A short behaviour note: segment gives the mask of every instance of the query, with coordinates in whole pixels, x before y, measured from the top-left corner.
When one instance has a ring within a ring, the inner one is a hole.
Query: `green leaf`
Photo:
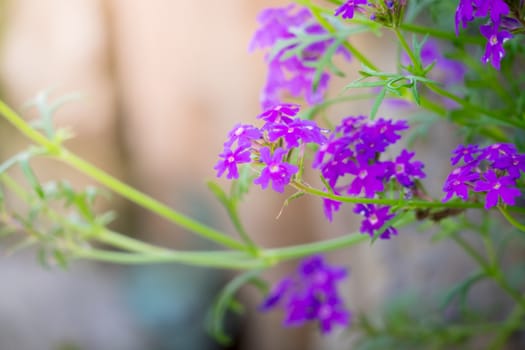
[[[24,175],[26,179],[37,194],[42,200],[45,196],[45,194],[40,183],[37,178],[32,169],[29,163],[29,158],[27,157],[20,157],[19,159],[19,163]]]
[[[452,300],[459,296],[462,301],[465,301],[468,293],[473,286],[478,282],[488,277],[486,271],[478,271],[456,285],[451,288],[445,295],[440,307],[440,309],[444,309],[449,305]]]
[[[263,271],[259,270],[253,270],[242,274],[231,280],[223,289],[215,301],[209,318],[208,319],[208,329],[216,340],[223,345],[227,345],[231,343],[231,339],[224,329],[224,321],[228,310],[234,310],[239,311],[240,309],[235,299],[235,295],[242,286],[252,281],[258,281],[253,284],[260,287],[261,281],[257,276]]]
[[[387,88],[383,87],[378,94],[375,99],[371,109],[370,116],[370,120],[374,120],[378,111],[378,110],[384,99],[386,94],[386,89]]]

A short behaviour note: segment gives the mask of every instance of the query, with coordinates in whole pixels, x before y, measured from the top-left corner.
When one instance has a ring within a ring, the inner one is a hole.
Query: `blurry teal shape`
[[[137,267],[130,270],[126,291],[128,303],[138,323],[151,337],[151,343],[154,348],[160,350],[190,349],[203,350],[219,348],[207,332],[205,328],[205,320],[215,298],[218,294],[223,283],[223,279],[219,271],[180,265],[153,265]]]
[[[131,310],[139,323],[150,337],[150,347],[146,350],[208,350],[221,348],[209,334],[206,329],[206,318],[226,281],[227,277],[223,271],[175,264],[139,266],[130,268],[126,288],[127,299]],[[178,202],[185,204],[185,212],[197,220],[211,226],[216,226],[215,216],[208,201],[216,199],[211,195],[206,198],[197,191],[192,191],[192,186],[188,186],[186,191],[178,192]],[[186,249],[214,249],[214,244],[191,235],[191,242]],[[228,329],[235,326],[227,325]]]

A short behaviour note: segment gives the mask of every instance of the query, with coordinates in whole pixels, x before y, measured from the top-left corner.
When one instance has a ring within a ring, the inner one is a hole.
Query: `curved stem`
[[[196,266],[202,266],[214,268],[220,268],[242,270],[258,269],[267,267],[268,265],[264,260],[250,258],[242,259],[236,257],[230,258],[224,254],[217,255],[212,252],[202,252],[202,255],[195,252],[181,252],[159,253],[155,254],[151,253],[146,254],[134,253],[133,254],[102,250],[81,248],[74,251],[73,256],[80,259],[86,259],[124,264],[150,264],[174,262]]]
[[[4,102],[0,101],[0,113],[14,126],[24,135],[37,144],[46,148],[49,155],[75,168],[84,174],[109,188],[123,197],[173,222],[181,227],[215,242],[236,250],[247,250],[244,245],[223,233],[182,214],[176,211],[164,204],[118,180],[110,175],[80,158],[63,147],[58,143],[54,142],[35,130],[14,111],[5,104]]]
[[[435,84],[429,83],[426,86],[432,91],[457,103],[466,109],[474,111],[498,122],[503,124],[507,124],[508,126],[517,127],[521,129],[525,129],[525,121],[513,119],[508,119],[493,111],[489,109],[484,108],[477,105],[472,104],[463,98],[456,95],[450,92]]]
[[[374,204],[396,206],[406,209],[429,208],[447,208],[460,209],[479,208],[483,208],[483,204],[479,203],[475,203],[455,201],[447,202],[434,201],[414,200],[379,198],[370,198],[350,197],[337,195],[314,188],[311,187],[298,182],[294,182],[290,184],[297,189],[309,194],[317,196],[342,202],[357,204]]]
[[[509,223],[517,229],[523,232],[525,232],[525,225],[520,223],[513,217],[510,214],[506,208],[502,206],[498,206],[498,208],[499,210]]]
[[[336,238],[322,241],[298,245],[289,247],[285,247],[265,250],[261,252],[262,256],[267,258],[271,261],[282,261],[296,259],[318,253],[326,252],[363,243],[370,240],[369,236],[359,233],[353,233]]]
[[[226,235],[225,234],[180,213],[160,202],[128,185],[120,181],[70,152],[66,150],[62,150],[56,158],[62,161],[117,193],[123,197],[175,223],[181,227],[225,246],[238,250],[245,250],[246,248],[243,244]]]

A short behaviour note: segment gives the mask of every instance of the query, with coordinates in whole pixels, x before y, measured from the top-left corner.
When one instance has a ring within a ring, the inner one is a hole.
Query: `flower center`
[[[369,222],[373,225],[377,224],[379,221],[379,220],[376,214],[371,214],[369,218]]]
[[[320,309],[319,308],[318,315],[320,319],[325,319],[329,318],[332,314],[333,313],[332,309],[333,308],[329,305],[324,304]]]
[[[228,163],[234,163],[235,161],[235,157],[233,156],[229,156],[227,159]]]
[[[490,44],[493,46],[497,45],[498,43],[498,39],[496,35],[492,35],[489,40]]]
[[[366,178],[368,174],[369,173],[365,170],[361,170],[358,175],[359,178],[362,179]]]
[[[269,169],[270,173],[274,173],[272,174],[278,173],[280,168],[278,164],[274,164],[269,167]]]
[[[493,187],[493,189],[497,190],[501,188],[502,186],[503,185],[499,182],[496,182]]]
[[[405,168],[404,164],[397,164],[396,167],[396,172],[399,173],[403,173],[405,172]]]
[[[293,127],[289,127],[291,128],[288,128],[287,133],[288,131],[288,135],[289,134],[293,133],[295,129]]]
[[[238,127],[240,128],[237,128],[234,134],[237,136],[239,136],[243,133],[245,129],[242,127]]]

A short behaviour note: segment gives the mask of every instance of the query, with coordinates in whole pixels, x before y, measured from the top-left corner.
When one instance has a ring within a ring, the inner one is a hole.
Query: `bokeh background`
[[[226,134],[236,122],[252,122],[260,110],[258,96],[266,75],[262,52],[248,54],[248,44],[257,25],[256,14],[265,7],[288,4],[284,1],[249,0],[199,1],[173,0],[5,0],[1,2],[0,83],[2,98],[29,117],[35,112],[23,109],[23,104],[45,89],[55,98],[75,91],[81,98],[62,107],[56,115],[57,122],[74,130],[76,137],[67,143],[69,148],[108,172],[189,215],[226,230],[231,230],[221,208],[206,189],[205,180],[215,178],[214,166]],[[230,272],[174,265],[133,267],[76,261],[65,271],[58,268],[45,269],[37,264],[34,251],[28,250],[0,258],[0,349],[34,350],[49,349],[115,350],[178,349],[221,349],[207,334],[204,327],[207,311],[222,285],[232,276]],[[354,313],[365,311],[373,315],[391,296],[417,294],[409,304],[416,305],[440,286],[459,281],[473,266],[456,248],[445,243],[430,247],[428,234],[407,231],[388,244],[365,245],[330,255],[331,262],[351,267],[351,277],[341,290]],[[253,187],[241,212],[251,235],[263,246],[280,246],[339,236],[359,228],[349,208],[336,215],[333,225],[323,219],[320,200],[303,198],[294,202],[275,220],[285,197]],[[240,295],[247,308],[245,315],[230,320],[229,326],[235,340],[232,349],[349,349],[353,336],[343,330],[322,338],[313,326],[283,330],[279,311],[262,315],[255,311],[263,296],[248,287]],[[118,211],[117,229],[153,243],[178,248],[205,248],[209,245],[159,218],[114,196],[111,203],[103,204]],[[449,169],[438,162],[456,146],[452,126],[437,123],[424,139],[415,144],[419,159],[426,161],[429,181],[437,192]],[[395,68],[394,43],[390,37],[372,38],[366,35],[357,37],[354,43],[373,57],[386,69]],[[55,163],[38,167],[41,179],[67,178],[78,187],[91,183],[71,170]],[[26,144],[8,124],[2,123],[0,155],[3,159]],[[332,109],[330,113],[341,116],[367,113],[370,103],[352,103]],[[331,94],[338,94],[345,81],[356,78],[357,62],[344,67],[349,76],[334,83]],[[295,266],[286,264],[265,274],[271,282],[291,272]],[[381,113],[389,117],[400,113],[385,107]]]

